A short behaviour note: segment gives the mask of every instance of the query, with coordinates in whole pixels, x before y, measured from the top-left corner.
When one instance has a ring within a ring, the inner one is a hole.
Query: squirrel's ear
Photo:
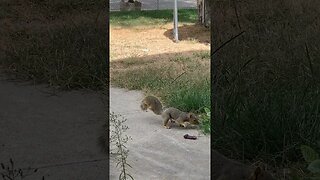
[[[188,118],[191,118],[192,117],[192,113],[188,113]]]

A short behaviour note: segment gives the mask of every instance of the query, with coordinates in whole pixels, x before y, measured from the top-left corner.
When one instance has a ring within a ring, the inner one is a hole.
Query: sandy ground
[[[157,56],[160,58],[164,58],[163,53],[169,54],[176,53],[185,54],[192,51],[199,51],[210,50],[210,31],[204,27],[197,25],[179,24],[179,38],[180,42],[178,43],[173,42],[172,37],[172,24],[167,24],[163,26],[156,28],[141,28],[137,29],[133,28],[118,28],[110,27],[110,59],[113,60],[126,59],[124,58],[134,57],[138,58],[150,56]]]
[[[127,146],[130,152],[129,153],[128,162],[133,168],[128,170],[135,179],[166,180],[210,180],[210,136],[203,136],[197,129],[191,128],[186,129],[175,126],[170,129],[163,128],[161,118],[151,112],[142,112],[139,107],[140,102],[143,97],[142,93],[137,91],[128,91],[123,89],[111,88],[110,91],[110,112],[115,112],[116,114],[120,114],[127,119],[126,124],[129,128],[126,133],[127,135],[132,137],[132,140],[128,142]],[[115,166],[116,162],[114,157],[111,155],[110,166],[110,179],[118,179],[119,171]],[[186,134],[198,136],[198,140],[187,140],[182,137]],[[116,147],[111,147],[112,149]]]
[[[13,159],[16,168],[35,168],[42,167],[35,173],[24,169],[24,173],[32,173],[24,180],[40,180],[43,176],[47,179],[58,180],[75,179],[79,180],[98,179],[107,179],[108,175],[106,171],[109,163],[105,160],[106,154],[102,153],[97,144],[97,138],[101,133],[101,127],[105,121],[104,107],[102,103],[102,96],[96,93],[81,91],[62,92],[53,97],[48,92],[52,91],[44,86],[35,86],[24,83],[24,84],[5,81],[2,77],[0,80],[0,163],[9,164],[9,158]],[[1,168],[0,173],[3,172]],[[96,160],[95,162],[89,162]]]

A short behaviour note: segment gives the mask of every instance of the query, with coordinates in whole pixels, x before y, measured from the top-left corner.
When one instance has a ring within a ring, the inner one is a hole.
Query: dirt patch
[[[200,25],[187,25],[183,24],[179,25],[179,29],[180,43],[174,43],[172,39],[172,29],[173,25],[171,23],[160,27],[146,28],[121,28],[110,27],[110,60],[116,60],[123,59],[131,57],[137,57],[139,58],[152,55],[153,58],[162,58],[164,57],[163,53],[171,54],[176,53],[181,53],[186,52],[197,51],[210,50],[210,31]]]

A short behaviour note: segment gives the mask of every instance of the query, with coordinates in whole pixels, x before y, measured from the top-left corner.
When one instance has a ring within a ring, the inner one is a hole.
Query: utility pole
[[[174,27],[173,31],[174,39],[176,43],[179,41],[178,36],[178,13],[177,0],[174,0],[174,18],[173,16],[174,20]]]

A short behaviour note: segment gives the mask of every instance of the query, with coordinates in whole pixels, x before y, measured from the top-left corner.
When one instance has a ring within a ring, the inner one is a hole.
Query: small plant
[[[133,168],[127,163],[127,159],[129,150],[127,149],[125,145],[128,141],[130,137],[124,134],[124,133],[128,128],[129,127],[123,123],[125,123],[127,119],[123,118],[123,116],[120,120],[121,115],[117,115],[113,112],[109,115],[111,135],[110,136],[110,144],[112,144],[116,145],[117,149],[116,153],[117,167],[120,166],[120,170],[121,172],[119,176],[119,180],[135,179],[128,173],[127,168],[129,167]],[[111,151],[110,154],[114,154]]]
[[[205,107],[205,109],[204,107],[205,113],[200,116],[201,121],[200,124],[202,130],[204,134],[207,134],[211,132],[211,112],[209,108]]]
[[[308,165],[307,169],[312,173],[312,175],[311,179],[320,179],[320,162],[319,153],[318,153],[313,149],[310,147],[306,145],[302,145],[300,148],[303,156],[306,162],[310,164]]]
[[[3,164],[5,163],[1,163],[0,162],[2,171],[1,170],[0,174],[3,180],[21,180],[25,178],[25,177],[30,175],[38,171],[36,170],[38,169],[34,169],[30,174],[31,168],[24,170],[20,168],[16,168],[14,165],[14,161],[10,158],[10,164],[8,165]],[[24,172],[27,171],[28,173]]]
[[[175,62],[183,62],[190,61],[188,62],[192,61],[191,57],[179,56],[178,56],[171,58],[170,61]]]

